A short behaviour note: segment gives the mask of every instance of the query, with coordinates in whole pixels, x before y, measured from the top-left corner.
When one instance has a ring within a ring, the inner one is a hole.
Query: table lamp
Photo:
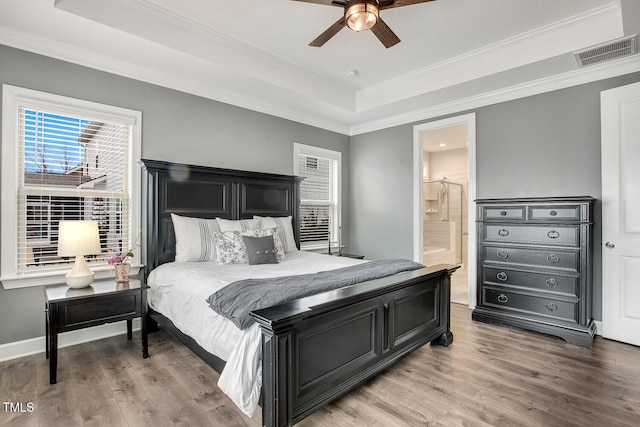
[[[89,269],[83,255],[96,254],[101,252],[97,221],[71,220],[59,221],[58,244],[58,256],[67,257],[75,256],[75,262],[72,269],[65,277],[66,285],[72,288],[83,288],[89,286],[94,280],[94,273]]]

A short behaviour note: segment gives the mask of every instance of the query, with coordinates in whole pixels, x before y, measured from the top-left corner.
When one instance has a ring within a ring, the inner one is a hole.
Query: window
[[[341,153],[334,151],[295,143],[294,148],[294,174],[305,177],[300,186],[300,240],[302,249],[314,249],[327,248],[329,244],[336,249],[339,244],[341,228],[341,204],[340,200],[341,174]]]
[[[3,89],[2,180],[2,202],[1,279],[5,288],[20,287],[60,282],[74,260],[57,255],[58,225],[61,220],[98,220],[102,253],[86,257],[90,266],[97,276],[111,274],[105,259],[130,248],[140,229],[140,175],[136,161],[139,157],[140,145],[141,113],[120,108],[4,85]],[[136,260],[141,260],[137,252]]]

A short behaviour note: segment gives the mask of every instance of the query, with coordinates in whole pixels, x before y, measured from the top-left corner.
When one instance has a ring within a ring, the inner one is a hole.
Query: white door
[[[640,82],[601,92],[602,150],[602,291],[603,306],[602,333],[604,337],[640,346]]]

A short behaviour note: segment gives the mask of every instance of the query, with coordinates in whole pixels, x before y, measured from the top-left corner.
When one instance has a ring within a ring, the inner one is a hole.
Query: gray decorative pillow
[[[276,250],[273,236],[256,237],[248,236],[242,236],[246,248],[248,260],[250,265],[263,264],[277,264]]]
[[[277,251],[276,255],[278,263],[286,258],[286,256],[284,249],[283,244],[280,238],[280,235],[275,228],[270,229],[256,230],[250,230],[239,233],[242,236],[258,237],[273,236],[276,251]]]

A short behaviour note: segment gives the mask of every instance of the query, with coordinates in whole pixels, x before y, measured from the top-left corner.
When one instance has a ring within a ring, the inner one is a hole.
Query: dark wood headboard
[[[262,216],[292,216],[294,233],[298,248],[300,235],[299,200],[299,184],[304,178],[300,177],[225,169],[142,159],[146,172],[147,205],[146,209],[147,223],[145,276],[158,265],[175,260],[175,236],[171,219],[171,213],[185,216],[202,218],[249,219],[255,215]]]

